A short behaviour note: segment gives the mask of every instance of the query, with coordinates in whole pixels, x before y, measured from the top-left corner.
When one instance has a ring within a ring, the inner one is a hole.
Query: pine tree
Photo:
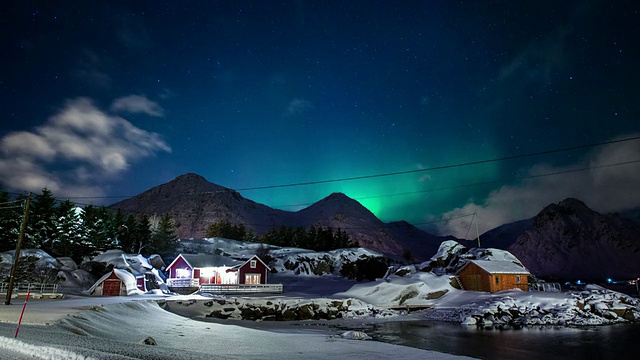
[[[29,210],[28,221],[30,228],[32,237],[29,237],[29,241],[24,244],[24,248],[39,248],[49,252],[56,232],[55,226],[56,216],[55,206],[56,200],[53,196],[52,192],[44,187],[41,194],[37,194],[32,202]]]
[[[20,201],[12,201],[8,193],[6,192],[0,192],[0,252],[11,250],[15,250],[16,246],[23,213],[23,209]]]
[[[121,238],[123,227],[125,222],[124,215],[121,209],[118,209],[114,215],[110,217],[110,220],[108,228],[108,235],[112,240],[112,244],[114,248],[118,248],[122,249]]]
[[[149,217],[145,214],[138,223],[135,233],[135,241],[137,248],[136,253],[141,254],[143,250],[150,246],[151,240],[151,229]]]
[[[64,200],[57,209],[57,217],[55,223],[54,222],[56,230],[53,242],[51,247],[52,255],[59,256],[66,256],[74,258],[76,248],[81,241],[83,233],[82,224],[76,205],[72,202],[68,200]]]
[[[79,249],[82,256],[94,255],[98,251],[103,251],[111,248],[111,240],[109,237],[107,226],[109,221],[107,212],[103,206],[99,208],[92,205],[88,205],[83,210],[82,221],[84,233]]]
[[[151,236],[151,245],[146,253],[156,253],[162,256],[168,256],[173,255],[178,245],[177,238],[175,234],[175,226],[169,214],[165,214],[159,221],[157,225],[153,230]]]
[[[136,242],[136,234],[138,227],[138,222],[133,215],[129,215],[126,219],[124,223],[121,227],[118,232],[118,237],[120,244],[120,248],[126,253],[133,253],[137,252],[138,246]]]
[[[266,244],[278,245],[278,234],[276,230],[272,228],[270,228],[262,234],[260,242]]]

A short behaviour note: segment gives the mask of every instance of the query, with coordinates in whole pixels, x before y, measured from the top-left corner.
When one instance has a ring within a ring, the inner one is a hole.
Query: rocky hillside
[[[274,209],[247,199],[234,190],[208,182],[204,177],[196,174],[185,174],[168,183],[157,186],[129,199],[113,204],[108,208],[120,209],[126,212],[150,214],[170,214],[176,222],[176,233],[178,237],[187,238],[203,238],[209,225],[220,220],[226,220],[235,224],[245,224],[254,229],[259,233],[271,227],[278,226],[282,223],[283,219],[288,219],[290,213]]]
[[[217,221],[225,220],[235,224],[243,224],[259,235],[270,228],[284,226],[321,226],[344,230],[363,247],[400,257],[410,257],[416,260],[423,260],[432,256],[437,250],[440,243],[447,238],[439,237],[429,234],[405,222],[384,223],[358,202],[340,193],[334,193],[304,209],[297,212],[277,210],[245,198],[236,191],[209,182],[198,174],[185,174],[168,183],[157,186],[129,199],[110,205],[111,209],[121,209],[126,212],[152,214],[170,214],[176,221],[176,234],[182,238],[201,238],[205,236],[208,226]]]
[[[541,277],[554,277],[568,279],[586,279],[599,280],[607,278],[622,279],[632,279],[640,276],[640,226],[615,214],[601,214],[590,209],[581,201],[571,198],[548,206],[532,219],[499,227],[481,236],[483,245],[507,249],[521,260],[524,265],[534,274]]]

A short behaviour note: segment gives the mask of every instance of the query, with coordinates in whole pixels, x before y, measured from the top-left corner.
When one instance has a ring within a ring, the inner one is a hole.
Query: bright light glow
[[[182,269],[178,268],[177,270],[176,268],[176,278],[191,278],[191,271],[188,269]]]
[[[226,270],[231,268],[229,267],[224,266],[220,268],[220,272],[221,282],[223,284],[236,284],[238,283],[237,276],[237,271],[232,271],[226,272],[228,271]]]
[[[208,268],[202,268],[200,271],[200,276],[203,277],[211,277],[215,276],[216,272],[216,268],[210,267],[206,267]]]

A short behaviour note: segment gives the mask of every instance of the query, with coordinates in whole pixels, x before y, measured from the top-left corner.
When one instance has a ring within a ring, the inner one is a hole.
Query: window
[[[521,282],[521,278],[520,275],[516,275],[516,282],[520,283]]]
[[[257,261],[255,260],[251,260],[250,265],[251,268],[256,268],[257,264]]]
[[[499,277],[500,276],[495,276],[495,284],[498,285],[500,284]]]
[[[257,284],[261,284],[261,274],[245,274],[245,284],[253,284],[253,285]]]
[[[176,278],[190,278],[191,276],[191,271],[188,269],[176,269],[175,276],[176,274]]]

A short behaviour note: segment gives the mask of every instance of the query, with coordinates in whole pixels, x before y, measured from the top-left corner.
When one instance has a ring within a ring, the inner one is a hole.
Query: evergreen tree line
[[[77,206],[69,200],[60,202],[54,198],[52,192],[45,188],[42,193],[34,196],[31,201],[21,248],[32,248],[41,249],[55,257],[70,257],[79,263],[87,256],[93,256],[99,252],[111,249],[121,249],[127,253],[171,255],[178,245],[173,220],[166,214],[158,218],[144,215],[138,217],[131,215],[125,216],[121,210],[113,211],[90,204],[79,210]],[[24,210],[26,196],[20,195],[13,200],[7,192],[0,192],[0,220],[0,252],[15,249],[18,241]]]
[[[274,228],[267,230],[259,239],[254,233],[252,229],[249,229],[242,224],[236,225],[224,220],[216,222],[208,227],[207,233],[207,237],[219,237],[247,241],[258,242],[283,247],[295,247],[309,249],[316,251],[328,251],[342,248],[359,247],[358,243],[351,240],[349,235],[345,231],[338,229],[335,231],[330,227],[325,228],[312,226],[308,229],[304,227],[288,227],[283,225],[279,228]]]

